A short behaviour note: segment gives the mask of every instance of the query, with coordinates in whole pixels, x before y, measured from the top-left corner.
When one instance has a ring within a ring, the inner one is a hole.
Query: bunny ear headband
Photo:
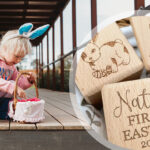
[[[24,37],[32,40],[44,34],[49,27],[49,24],[42,26],[36,29],[31,32],[30,33],[31,29],[32,31],[33,25],[32,23],[26,23],[22,25],[21,25],[19,29],[17,34],[10,35],[8,38],[4,39],[5,41],[16,37]]]

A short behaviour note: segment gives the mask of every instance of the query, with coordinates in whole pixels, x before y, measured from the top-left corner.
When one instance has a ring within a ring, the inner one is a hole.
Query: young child
[[[11,30],[13,31],[8,31],[3,37],[1,41],[0,48],[0,119],[10,119],[8,115],[9,107],[9,103],[13,98],[14,91],[15,85],[15,81],[19,73],[14,65],[20,62],[25,55],[29,54],[29,53],[32,49],[31,43],[30,42],[30,38],[26,35],[20,35],[18,34],[18,30]],[[22,98],[25,98],[26,100],[26,95],[24,90],[30,87],[33,83],[36,78],[36,74],[35,73],[31,73],[29,74],[31,75],[26,77],[22,75],[19,79],[18,82],[18,86],[17,95]]]

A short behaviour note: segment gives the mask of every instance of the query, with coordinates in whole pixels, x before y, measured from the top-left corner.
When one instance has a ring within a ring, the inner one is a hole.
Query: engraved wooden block
[[[108,83],[112,83],[132,78],[137,78],[141,72],[142,68],[143,70],[143,65],[141,61],[136,54],[134,50],[120,30],[117,24],[113,23],[105,28],[100,32],[88,43],[83,52],[77,66],[75,81],[80,91],[85,98],[88,103],[98,106],[101,102],[101,90],[103,86],[104,85]]]
[[[107,132],[108,140],[114,144],[127,148],[135,150],[149,150],[150,148],[150,80],[148,77],[147,79],[143,79],[132,81],[123,82],[110,84],[106,85],[102,88],[102,94],[104,110],[105,119]]]
[[[136,16],[138,17],[134,17],[130,18],[130,21],[136,38],[138,46],[140,50],[141,54],[144,64],[145,68],[149,71],[150,71],[150,17],[146,16]]]

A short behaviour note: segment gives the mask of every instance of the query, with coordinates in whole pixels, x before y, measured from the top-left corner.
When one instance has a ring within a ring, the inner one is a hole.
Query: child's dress
[[[15,81],[19,73],[16,68],[15,65],[9,66],[11,65],[7,65],[5,61],[0,57],[0,119],[6,120],[4,119],[9,119],[8,113],[9,109],[9,102],[13,100],[13,94],[15,85]],[[25,76],[22,75],[19,79],[18,82],[18,86],[23,89],[24,89],[24,90],[28,88],[32,85]]]

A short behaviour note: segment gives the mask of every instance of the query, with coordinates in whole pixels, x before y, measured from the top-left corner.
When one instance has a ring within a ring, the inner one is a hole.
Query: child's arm
[[[27,78],[28,77],[26,77],[22,75],[22,77],[21,75],[18,81],[18,86],[23,89],[24,89],[24,90],[28,88],[33,84],[29,82]],[[14,65],[14,72],[12,76],[12,80],[16,80],[17,77],[19,73]]]
[[[0,92],[4,92],[8,93],[12,95],[14,91],[15,84],[13,82],[5,80],[1,78],[0,79]]]

